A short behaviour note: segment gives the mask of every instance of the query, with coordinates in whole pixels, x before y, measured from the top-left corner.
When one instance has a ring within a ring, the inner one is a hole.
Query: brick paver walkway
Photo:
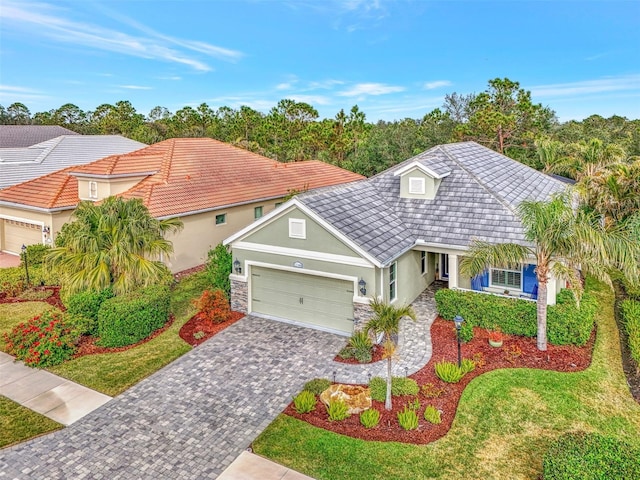
[[[255,317],[246,317],[69,427],[46,436],[0,451],[0,480],[17,478],[78,479],[195,479],[216,478],[286,406],[306,381],[317,376],[331,378],[335,370],[339,381],[366,382],[369,369],[375,375],[382,373],[384,366],[350,366],[334,363],[332,359],[345,342],[345,337]],[[435,315],[432,305],[432,294],[428,290],[414,304],[422,321],[402,325],[400,356],[410,373],[430,359],[429,327]],[[395,368],[404,374],[404,363]]]

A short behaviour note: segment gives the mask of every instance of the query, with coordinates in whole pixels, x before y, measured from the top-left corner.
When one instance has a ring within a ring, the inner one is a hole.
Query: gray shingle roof
[[[300,201],[383,264],[387,264],[418,241],[448,246],[467,247],[473,238],[494,243],[505,242],[525,243],[521,225],[515,211],[522,199],[543,200],[567,187],[563,183],[473,142],[466,142],[436,146],[369,179],[345,185],[308,193],[298,197]],[[400,176],[393,176],[395,172],[416,161],[436,172],[452,172],[442,180],[435,199],[429,200],[400,198]]]
[[[64,135],[26,148],[0,148],[0,189],[36,178],[71,166],[89,163],[107,156],[127,153],[145,147],[145,144],[117,135],[78,135],[68,136]]]
[[[79,135],[79,134],[60,126],[36,125],[0,125],[0,148],[22,148],[31,146],[64,135]]]

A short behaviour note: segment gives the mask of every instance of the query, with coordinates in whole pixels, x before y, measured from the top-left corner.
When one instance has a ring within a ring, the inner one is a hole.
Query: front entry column
[[[448,288],[453,289],[458,288],[458,256],[453,254],[448,254],[448,272],[449,276],[448,283]]]

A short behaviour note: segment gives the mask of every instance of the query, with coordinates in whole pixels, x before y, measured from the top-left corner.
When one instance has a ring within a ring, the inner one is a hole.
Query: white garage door
[[[353,282],[260,267],[251,267],[251,303],[253,312],[260,313],[319,327],[326,330],[344,333],[350,335],[353,331]]]
[[[20,254],[22,245],[30,245],[40,243],[42,243],[42,227],[39,225],[12,220],[4,219],[4,238],[3,249],[8,252]]]

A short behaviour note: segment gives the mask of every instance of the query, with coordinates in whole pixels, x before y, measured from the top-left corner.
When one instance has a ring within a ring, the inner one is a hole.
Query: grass
[[[6,447],[33,437],[47,433],[62,428],[62,425],[44,416],[22,406],[5,397],[0,396],[0,448]]]
[[[38,301],[29,302],[0,304],[0,350],[5,351],[4,333],[9,333],[13,327],[32,318],[37,315],[42,313],[47,310],[56,308],[44,302]]]
[[[179,329],[196,313],[191,303],[192,299],[198,297],[207,286],[203,273],[197,273],[181,280],[172,292],[171,309],[175,319],[171,327],[154,339],[137,347],[121,352],[84,356],[47,369],[53,373],[111,396],[119,394],[187,352],[192,348],[178,336]]]
[[[591,367],[582,372],[565,373],[528,369],[509,369],[492,371],[476,378],[464,390],[452,428],[446,436],[436,442],[420,446],[396,443],[368,442],[339,435],[312,426],[281,414],[255,441],[253,447],[256,453],[318,479],[342,479],[361,478],[369,480],[396,478],[424,479],[431,478],[454,479],[535,479],[542,473],[542,457],[553,440],[563,433],[575,430],[594,431],[618,437],[632,444],[640,444],[640,407],[630,395],[621,366],[618,332],[613,314],[613,295],[606,286],[589,281],[588,286],[600,302],[598,317],[598,333]]]

